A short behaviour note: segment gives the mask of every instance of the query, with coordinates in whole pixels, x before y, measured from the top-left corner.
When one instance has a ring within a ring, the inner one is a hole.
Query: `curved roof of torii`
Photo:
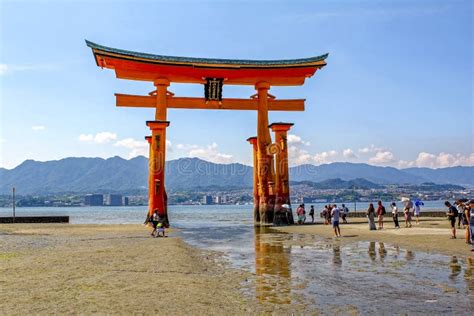
[[[103,46],[86,40],[87,46],[91,48],[98,66],[115,70],[117,78],[152,81],[159,78],[168,78],[171,82],[200,83],[204,82],[204,78],[212,77],[225,79],[225,84],[236,84],[253,85],[260,81],[265,81],[273,85],[302,85],[306,77],[311,77],[316,70],[325,66],[328,54],[308,58],[277,60],[247,60],[181,57],[157,55],[146,53],[136,52]]]

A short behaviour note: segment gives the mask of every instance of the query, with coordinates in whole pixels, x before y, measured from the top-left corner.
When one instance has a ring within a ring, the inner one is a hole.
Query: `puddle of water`
[[[317,309],[324,313],[355,313],[388,314],[425,313],[440,314],[444,313],[469,314],[474,304],[474,262],[447,256],[413,251],[401,248],[396,245],[377,242],[356,242],[349,244],[342,244],[339,240],[308,235],[279,233],[268,228],[222,227],[216,230],[207,228],[183,232],[184,238],[190,243],[199,247],[222,251],[234,266],[245,269],[254,273],[254,278],[247,286],[245,292],[260,302],[280,305],[303,304],[308,310]]]

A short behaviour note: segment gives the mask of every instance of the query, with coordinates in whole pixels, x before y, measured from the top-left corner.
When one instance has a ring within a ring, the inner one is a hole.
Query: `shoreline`
[[[395,229],[390,216],[384,216],[384,230],[369,231],[367,219],[348,217],[348,224],[340,224],[341,233],[342,237],[334,237],[334,232],[332,226],[319,222],[315,224],[295,225],[291,226],[271,227],[278,232],[320,236],[326,238],[332,238],[338,240],[343,244],[351,243],[359,241],[380,242],[388,243],[409,249],[431,253],[438,253],[447,255],[474,259],[474,252],[470,252],[472,246],[465,243],[465,229],[456,229],[456,233],[457,239],[450,239],[451,232],[449,222],[445,219],[420,217],[420,224],[417,226],[413,218],[411,228],[404,228],[404,217],[399,217],[400,229]]]
[[[151,238],[146,228],[142,225],[92,225],[46,224],[27,225],[23,224],[0,225],[0,282],[4,291],[0,291],[0,308],[6,314],[35,313],[141,313],[145,314],[168,313],[199,314],[245,314],[258,312],[260,308],[249,298],[244,296],[240,288],[251,276],[247,272],[229,267],[219,253],[196,248],[189,245],[171,231],[170,238]]]

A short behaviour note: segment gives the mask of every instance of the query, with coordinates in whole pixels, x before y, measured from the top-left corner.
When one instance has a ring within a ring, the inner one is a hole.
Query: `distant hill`
[[[146,157],[138,157],[128,160],[118,157],[113,157],[108,159],[96,158],[67,158],[55,161],[40,162],[31,160],[27,160],[15,168],[10,170],[0,168],[0,194],[10,194],[12,186],[16,186],[18,194],[35,194],[58,193],[122,192],[130,194],[136,192],[143,192],[147,191],[148,161]],[[440,184],[455,184],[474,187],[474,167],[458,167],[438,169],[417,168],[399,169],[388,167],[380,167],[364,164],[342,163],[333,163],[319,166],[305,165],[290,168],[290,178],[292,182],[310,181],[317,184],[320,188],[341,186],[350,187],[369,187],[374,188],[378,185],[389,184],[406,184],[417,185],[428,182],[432,182]],[[252,186],[253,168],[242,164],[216,164],[196,158],[182,158],[166,162],[166,185],[169,190],[194,190],[198,188],[243,188]]]
[[[371,182],[365,179],[360,179],[360,178],[347,181],[338,178],[336,179],[330,179],[319,182],[305,181],[290,181],[290,185],[307,185],[313,188],[322,190],[329,189],[354,189],[352,188],[361,189],[379,189],[383,187],[382,185]]]
[[[366,164],[357,163],[332,163],[318,166],[310,165],[302,165],[291,168],[290,173],[290,177],[292,181],[305,181],[320,182],[329,179],[335,179],[350,180],[359,178],[360,179],[365,179],[374,183],[381,184],[389,184],[393,183],[402,184],[417,184],[429,181],[430,180],[419,175],[415,175],[392,167],[379,167]]]

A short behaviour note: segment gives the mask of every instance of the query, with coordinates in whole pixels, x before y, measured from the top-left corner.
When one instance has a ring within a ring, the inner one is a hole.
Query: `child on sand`
[[[160,234],[162,234],[162,237],[168,237],[165,234],[165,229],[163,223],[159,222],[158,221],[157,228],[157,237],[161,237]]]

